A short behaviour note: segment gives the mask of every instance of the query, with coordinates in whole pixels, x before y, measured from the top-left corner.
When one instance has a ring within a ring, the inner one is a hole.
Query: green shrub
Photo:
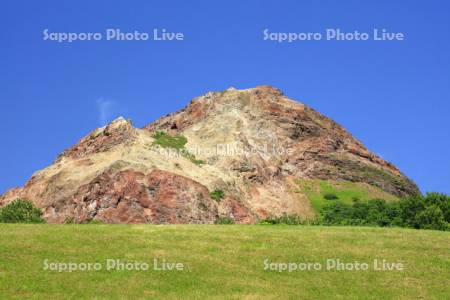
[[[78,223],[76,219],[73,217],[69,217],[65,219],[64,224],[104,224],[104,222],[100,220],[96,219],[87,220],[80,223]]]
[[[223,190],[217,189],[212,192],[210,192],[210,197],[218,202],[220,202],[220,200],[224,198],[225,194],[224,194]]]
[[[378,226],[382,227],[389,226],[409,227],[419,229],[450,230],[448,219],[450,212],[450,197],[443,194],[435,193],[429,193],[425,196],[417,195],[402,199],[398,202],[388,203],[384,200],[380,199],[374,199],[364,202],[354,200],[352,205],[345,204],[337,202],[329,204],[322,208],[320,215],[320,222],[324,225],[349,225],[372,226]]]
[[[428,193],[424,196],[417,196],[409,197],[400,201],[400,215],[404,226],[419,229],[426,229],[449,230],[450,216],[450,196],[438,193]]]
[[[348,225],[371,226],[378,226],[382,227],[389,226],[399,226],[402,222],[399,221],[398,217],[400,213],[398,207],[395,203],[389,204],[384,201],[386,200],[378,199],[373,199],[366,202],[356,201],[351,205],[340,203],[333,203],[326,206],[321,212],[321,219],[324,225]]]
[[[417,214],[415,218],[415,222],[419,227],[417,228],[425,229],[448,230],[448,223],[445,222],[444,215],[441,209],[435,205],[430,206],[421,211]]]
[[[74,217],[69,217],[65,219],[64,224],[75,224],[76,222]]]
[[[46,223],[42,218],[42,211],[36,207],[34,205],[31,201],[26,200],[22,199],[17,199],[0,209],[0,222],[5,223]]]
[[[450,223],[450,196],[440,193],[427,193],[425,199],[426,205],[431,206],[431,205],[435,205],[440,208],[441,212],[442,211],[445,222]]]
[[[402,220],[405,227],[417,228],[418,229],[420,228],[420,224],[416,223],[417,222],[416,217],[419,213],[425,209],[425,204],[424,200],[422,196],[413,196],[401,200],[399,204],[400,206],[400,216]]]
[[[103,224],[105,223],[100,220],[96,219],[92,219],[90,220],[85,224]]]
[[[305,220],[296,215],[289,215],[285,214],[279,217],[269,217],[260,221],[259,224],[266,225],[268,224],[273,225],[277,224],[290,225],[298,225],[305,224]]]
[[[340,198],[336,195],[332,193],[326,193],[323,197],[325,198],[323,199],[330,200],[336,200]]]
[[[274,225],[279,224],[278,220],[277,218],[269,217],[265,219],[264,219],[259,222],[259,224],[264,225]]]
[[[352,213],[351,206],[340,202],[335,202],[337,203],[332,203],[324,206],[321,211],[321,222],[325,225],[348,225],[347,222],[352,219],[351,216]]]
[[[215,224],[220,225],[226,225],[235,224],[234,220],[232,218],[226,217],[219,217],[215,222]]]

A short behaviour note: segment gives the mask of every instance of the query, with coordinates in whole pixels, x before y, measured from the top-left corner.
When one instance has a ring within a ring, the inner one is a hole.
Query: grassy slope
[[[371,199],[378,198],[388,201],[396,201],[399,199],[394,196],[385,192],[378,188],[364,183],[345,181],[305,180],[299,179],[295,181],[299,187],[299,191],[298,192],[306,194],[312,206],[316,212],[319,212],[325,204],[333,202],[343,202],[351,205],[353,198],[357,198],[362,201],[366,201]],[[335,194],[340,199],[334,200],[325,200],[324,195],[328,193]]]
[[[450,269],[450,236],[448,232],[395,229],[291,226],[233,225],[228,226],[188,225],[161,226],[145,225],[128,226],[120,225],[0,225],[0,299],[19,298],[93,298],[106,299],[129,298],[193,298],[224,299],[405,299],[443,299],[450,294],[448,273]],[[61,273],[42,270],[44,259],[61,262],[102,262],[107,258],[151,263],[154,257],[173,262],[183,262],[186,266],[187,271],[101,271]],[[263,270],[263,262],[266,258],[275,262],[323,262],[328,258],[338,258],[344,261],[370,262],[375,258],[386,259],[393,262],[402,262],[405,266],[405,271],[302,271],[280,273]]]
[[[185,147],[187,140],[185,137],[180,135],[176,136],[172,136],[164,132],[159,131],[161,132],[157,132],[152,136],[154,139],[153,145],[158,145],[164,148],[171,148],[181,152],[179,153],[196,165],[200,165],[204,163],[204,161],[196,159],[194,154],[190,153]]]

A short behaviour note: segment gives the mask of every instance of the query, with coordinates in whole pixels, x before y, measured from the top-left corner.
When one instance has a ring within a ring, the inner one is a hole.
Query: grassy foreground
[[[219,226],[197,225],[172,225],[166,226],[140,225],[11,225],[1,224],[0,229],[0,299],[18,298],[57,299],[67,298],[110,299],[138,298],[191,299],[415,299],[445,299],[450,293],[450,233],[437,231],[348,227],[331,227],[240,225]],[[264,270],[264,259],[272,263],[284,263],[317,262],[323,265],[323,270],[283,272]],[[49,263],[98,263],[103,266],[101,270],[63,272],[44,270],[44,262],[47,258]],[[106,259],[118,259],[125,262],[146,262],[150,267],[149,271],[106,270]],[[326,270],[326,259],[338,259],[347,263],[356,261],[370,265],[369,270],[353,271]],[[373,259],[404,264],[404,271],[373,271]],[[163,271],[153,270],[154,258],[171,263],[183,263],[184,271]]]

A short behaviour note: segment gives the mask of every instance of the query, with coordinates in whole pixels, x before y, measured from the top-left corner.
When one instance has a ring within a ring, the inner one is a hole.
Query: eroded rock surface
[[[314,213],[308,199],[298,191],[293,180],[300,178],[353,181],[366,183],[398,197],[419,193],[417,186],[394,166],[368,150],[341,126],[307,106],[289,99],[277,88],[263,86],[246,90],[231,89],[221,92],[211,92],[192,100],[186,108],[157,120],[141,129],[132,127],[131,123],[120,117],[107,126],[95,130],[58,156],[54,164],[34,174],[22,188],[12,189],[0,197],[1,206],[19,197],[30,199],[44,210],[44,216],[50,223],[77,222],[87,222],[93,219],[108,223],[213,223],[220,217],[232,218],[239,223],[251,223],[270,215],[295,214],[310,218]],[[193,156],[184,155],[172,149],[155,146],[153,135],[159,131],[172,135],[181,135],[187,138],[186,147]],[[220,189],[226,196],[222,199],[211,199],[210,192]]]

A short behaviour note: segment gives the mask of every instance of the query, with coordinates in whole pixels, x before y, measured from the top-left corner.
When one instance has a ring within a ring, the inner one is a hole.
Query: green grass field
[[[421,230],[343,227],[246,225],[166,225],[13,225],[1,224],[0,229],[0,299],[65,299],[69,298],[78,299],[235,299],[447,299],[450,294],[450,234],[446,232]],[[282,272],[264,270],[264,259],[280,263],[319,262],[325,267],[321,270]],[[47,258],[49,262],[70,263],[99,263],[104,266],[101,270],[62,272],[44,270],[44,262]],[[367,262],[370,266],[368,271],[348,271],[326,270],[325,260],[335,258],[348,262]],[[129,262],[147,262],[151,266],[149,271],[106,270],[105,259],[118,259]],[[375,258],[404,264],[404,271],[374,271],[371,264]],[[167,262],[184,264],[184,271],[163,271],[153,270],[153,258]]]

